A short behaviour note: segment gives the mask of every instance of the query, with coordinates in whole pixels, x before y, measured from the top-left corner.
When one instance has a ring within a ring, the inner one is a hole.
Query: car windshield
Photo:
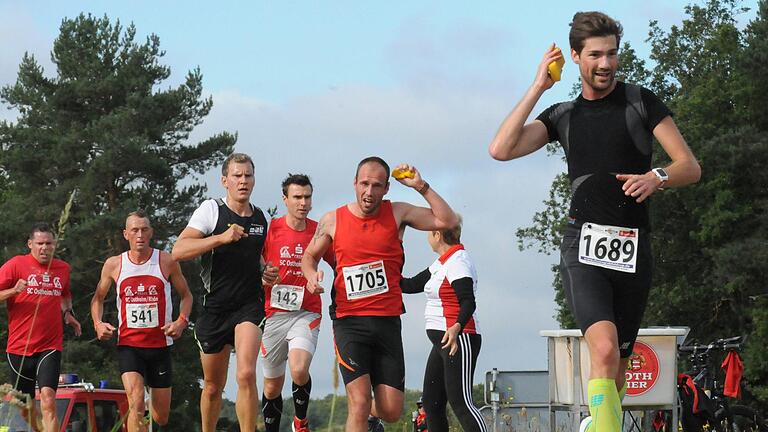
[[[19,408],[10,404],[6,401],[2,401],[0,404],[0,431],[5,432],[25,432],[33,430],[27,421],[24,417],[23,417]],[[56,409],[57,417],[60,422],[65,413],[69,403],[69,399],[56,399]],[[36,399],[36,409],[39,417],[40,401]]]

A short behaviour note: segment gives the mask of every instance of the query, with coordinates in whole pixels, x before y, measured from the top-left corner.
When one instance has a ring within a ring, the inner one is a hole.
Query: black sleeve
[[[454,280],[451,284],[456,294],[459,304],[459,312],[457,320],[463,330],[466,325],[471,318],[476,308],[476,305],[474,295],[474,286],[472,278],[468,277],[464,277]]]
[[[641,94],[642,100],[646,110],[647,116],[647,122],[648,130],[652,131],[662,120],[668,116],[672,116],[672,111],[651,91],[645,88],[641,88]]]
[[[403,293],[408,294],[420,293],[424,291],[425,284],[428,282],[431,277],[431,274],[428,268],[411,278],[401,278],[400,282],[400,286]]]
[[[559,136],[556,125],[553,124],[551,116],[552,116],[554,111],[561,103],[556,104],[551,106],[546,109],[535,118],[540,121],[544,124],[547,129],[548,133],[548,138],[549,142],[559,141]]]

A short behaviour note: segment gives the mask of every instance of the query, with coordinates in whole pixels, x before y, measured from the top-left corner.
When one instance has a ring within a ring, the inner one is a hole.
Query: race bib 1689
[[[635,228],[628,228],[600,225],[592,223],[584,223],[581,230],[579,245],[579,262],[586,264],[623,272],[636,273],[636,266],[639,230]]]

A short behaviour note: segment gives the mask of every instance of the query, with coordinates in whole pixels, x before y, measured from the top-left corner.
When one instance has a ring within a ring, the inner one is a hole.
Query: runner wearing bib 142
[[[283,200],[287,210],[286,215],[271,221],[263,252],[264,261],[275,264],[279,269],[279,277],[276,285],[264,283],[266,319],[261,347],[264,381],[262,403],[266,432],[275,432],[279,430],[283,404],[281,392],[284,385],[286,362],[288,362],[292,380],[292,396],[295,414],[292,425],[293,432],[309,432],[307,414],[311,390],[311,380],[309,369],[317,344],[321,315],[321,299],[319,295],[305,290],[306,280],[301,271],[301,260],[307,247],[315,232],[318,223],[306,217],[311,209],[313,188],[309,178],[302,174],[291,174],[282,183]],[[329,250],[325,258],[328,263],[332,262],[333,256]]]

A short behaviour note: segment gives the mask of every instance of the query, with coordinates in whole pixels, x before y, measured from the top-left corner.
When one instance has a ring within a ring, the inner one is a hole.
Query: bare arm
[[[398,202],[393,203],[393,211],[399,227],[405,224],[419,230],[426,231],[438,229],[443,229],[455,227],[459,222],[457,215],[443,198],[426,182],[421,177],[420,172],[414,167],[406,164],[402,164],[394,168],[413,172],[413,177],[408,177],[396,180],[401,183],[421,193],[429,205],[429,208],[415,206],[408,203]]]
[[[169,281],[180,297],[179,314],[178,318],[174,321],[165,325],[162,329],[166,335],[176,339],[181,336],[182,332],[188,325],[188,318],[191,313],[193,301],[193,297],[179,264],[167,253],[161,251],[161,267],[167,271]]]
[[[113,256],[108,259],[102,267],[101,276],[91,301],[91,316],[97,338],[101,340],[109,340],[116,328],[109,323],[102,322],[104,300],[115,281],[115,272],[119,264],[120,256]]]
[[[304,275],[307,280],[307,290],[311,293],[322,293],[324,290],[320,283],[323,279],[323,271],[318,271],[318,263],[326,253],[332,243],[335,232],[336,217],[334,211],[325,214],[320,220],[314,235],[303,255],[301,268]]]
[[[549,49],[544,56],[537,70],[535,80],[522,98],[502,123],[489,147],[489,153],[494,160],[507,161],[527,155],[543,147],[548,141],[548,135],[545,125],[540,121],[536,120],[528,124],[524,124],[536,104],[544,92],[553,86],[555,82],[548,76],[547,65],[562,56],[561,51]]]
[[[23,279],[18,279],[14,286],[0,291],[0,302],[4,302],[8,299],[24,291],[27,285],[27,281]]]
[[[698,182],[701,176],[701,169],[699,164],[686,142],[680,133],[672,117],[667,116],[653,130],[654,135],[662,146],[668,156],[672,159],[672,163],[664,168],[670,178],[663,187],[679,187],[684,186]]]
[[[237,241],[241,238],[247,236],[243,227],[236,224],[232,224],[229,229],[222,233],[217,235],[206,236],[199,230],[189,227],[185,228],[179,236],[172,250],[172,256],[175,261],[184,261],[194,259],[219,246]]]
[[[682,136],[671,116],[666,116],[653,130],[654,135],[673,162],[664,168],[669,178],[667,182],[662,185],[662,181],[651,171],[641,175],[621,174],[617,175],[617,179],[624,182],[622,187],[625,192],[625,195],[635,197],[637,202],[642,202],[661,187],[679,187],[698,182],[701,175],[701,168],[695,157]]]

